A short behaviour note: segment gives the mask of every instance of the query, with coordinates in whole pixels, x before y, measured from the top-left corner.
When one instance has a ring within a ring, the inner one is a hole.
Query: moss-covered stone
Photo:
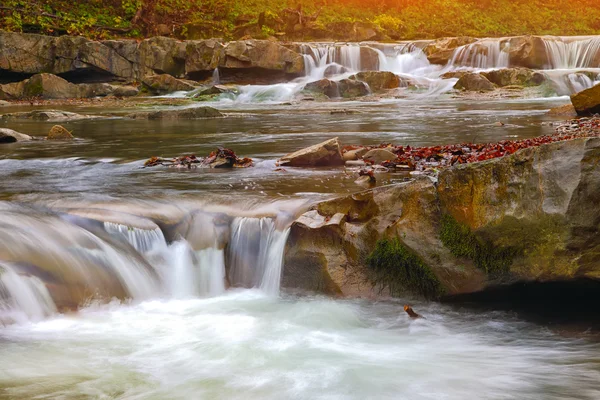
[[[406,291],[414,292],[422,295],[427,298],[437,298],[443,294],[443,289],[439,281],[431,269],[420,257],[397,238],[391,239],[383,239],[377,242],[376,248],[373,252],[367,259],[367,264],[369,268],[369,275],[374,285],[378,285],[385,288],[388,288],[391,295],[396,296],[402,295]]]
[[[451,252],[455,257],[464,257],[472,260],[478,268],[484,271],[489,275],[496,276],[502,275],[508,273],[514,257],[519,253],[519,249],[512,246],[497,246],[491,241],[472,232],[469,227],[456,221],[451,215],[443,215],[441,223],[440,238],[442,242]]]

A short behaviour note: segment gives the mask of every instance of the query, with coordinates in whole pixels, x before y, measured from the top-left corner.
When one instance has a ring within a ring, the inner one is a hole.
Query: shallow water
[[[41,322],[0,328],[0,397],[10,399],[36,398],[53,399],[442,399],[597,399],[600,395],[600,345],[581,339],[563,338],[535,325],[525,323],[506,313],[475,313],[433,304],[412,303],[427,319],[411,320],[402,312],[402,303],[333,300],[319,297],[270,297],[253,290],[241,290],[215,298],[182,300],[156,300],[133,305],[110,304],[86,308],[78,315],[61,316]]]

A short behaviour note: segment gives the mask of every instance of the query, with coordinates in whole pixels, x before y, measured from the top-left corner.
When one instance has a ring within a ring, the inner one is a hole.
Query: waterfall
[[[56,312],[56,307],[45,285],[39,278],[23,273],[19,273],[17,268],[9,263],[4,263],[0,262],[0,324],[8,322],[24,322],[28,320],[39,320]]]
[[[166,245],[166,242],[162,231],[158,228],[151,230],[135,228],[125,225],[109,222],[105,222],[104,225],[105,229],[108,233],[128,242],[140,253],[145,253],[158,247]]]
[[[494,39],[483,39],[476,42],[458,47],[454,52],[452,57],[448,64],[451,67],[466,67],[478,69],[494,69],[507,68],[509,65],[509,56],[508,52],[501,48],[501,44],[500,40]]]
[[[213,85],[217,85],[220,84],[220,76],[218,68],[215,68],[212,75],[212,81]]]
[[[229,280],[232,286],[249,287],[255,287],[260,288],[271,294],[275,294],[279,292],[280,279],[283,260],[283,254],[289,230],[290,229],[278,230],[274,218],[254,218],[238,217],[232,222],[231,237],[229,245]]]
[[[549,68],[554,69],[594,68],[600,68],[600,36],[586,38],[576,38],[572,41],[568,41],[563,38],[554,38],[556,37],[545,38],[544,41],[549,60]]]

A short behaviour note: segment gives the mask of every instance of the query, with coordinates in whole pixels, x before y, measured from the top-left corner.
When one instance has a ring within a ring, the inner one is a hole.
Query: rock
[[[138,119],[161,120],[188,119],[193,119],[216,118],[223,117],[223,114],[216,109],[209,107],[193,107],[195,108],[190,108],[178,110],[164,110],[149,112],[141,112],[128,115],[127,118]]]
[[[305,85],[304,90],[309,92],[323,94],[330,98],[336,98],[341,97],[338,86],[337,82],[326,79],[321,79],[321,80],[309,83]]]
[[[12,104],[9,102],[4,100],[0,100],[0,106],[6,106]]]
[[[343,153],[343,157],[344,161],[349,161],[358,160],[363,157],[364,154],[368,152],[368,148],[360,148],[356,149],[350,150]]]
[[[573,105],[571,104],[567,104],[562,106],[552,108],[548,111],[548,115],[556,116],[569,117],[576,117],[577,113]]]
[[[578,115],[589,115],[593,114],[600,113],[600,84],[598,84],[593,87],[582,91],[578,93],[571,95],[571,101]]]
[[[5,128],[0,128],[0,144],[12,143],[16,142],[29,141],[33,139],[31,136],[24,134],[18,132],[11,129]]]
[[[51,110],[34,110],[36,111],[24,112],[12,113],[1,115],[0,119],[5,120],[10,120],[29,119],[39,121],[57,122],[60,121],[71,121],[91,118],[95,118],[95,116],[88,116],[70,112],[65,111]]]
[[[334,294],[369,297],[379,296],[381,291],[402,297],[412,293],[435,297],[480,291],[499,285],[508,285],[520,282],[571,281],[584,278],[595,279],[600,278],[600,237],[597,232],[600,210],[596,205],[600,197],[600,138],[582,138],[522,149],[511,155],[483,162],[459,165],[440,172],[437,185],[425,177],[418,177],[409,182],[385,186],[316,204],[293,223],[286,248],[282,281],[284,286]],[[377,280],[367,260],[376,250],[380,256],[393,256],[397,263],[428,280],[409,281]],[[381,254],[386,247],[397,253]]]
[[[219,65],[219,59],[224,46],[214,39],[207,40],[199,40],[187,42],[186,50],[185,71],[188,76],[201,72],[214,71]]]
[[[276,42],[264,40],[248,40],[231,42],[225,46],[219,59],[219,68],[256,68],[280,71],[290,75],[299,76],[304,75],[304,59],[302,55],[290,50]]]
[[[470,44],[476,42],[477,39],[470,37],[451,37],[449,38],[443,38],[433,41],[423,48],[423,52],[427,55],[428,60],[433,64],[446,65],[451,58],[458,47]]]
[[[19,82],[0,85],[0,99],[11,100],[17,100],[23,98],[23,94],[26,80]]]
[[[441,79],[450,79],[455,78],[459,79],[470,72],[466,71],[451,71],[445,73],[440,76]]]
[[[500,43],[501,48],[507,49],[509,55],[510,65],[513,67],[521,67],[533,69],[545,69],[550,63],[546,48],[546,44],[543,38],[538,36],[519,36],[506,39]]]
[[[338,140],[338,138],[334,138],[289,154],[284,156],[278,161],[280,165],[285,165],[294,167],[313,166],[329,166],[342,165],[343,161]]]
[[[479,74],[475,73],[469,73],[462,76],[455,85],[454,88],[458,90],[469,91],[490,91],[495,90],[496,86],[483,76]]]
[[[397,158],[396,154],[386,149],[372,149],[364,154],[362,157],[363,160],[369,161],[375,164],[381,164],[382,162],[390,160],[391,161]]]
[[[351,76],[349,79],[364,82],[368,85],[371,90],[376,92],[384,90],[397,88],[400,86],[401,82],[400,78],[396,75],[391,72],[383,71],[370,71],[366,72],[361,72]]]
[[[118,86],[116,87],[115,87],[112,94],[117,97],[131,97],[135,96],[139,94],[139,89],[133,86]]]
[[[196,88],[188,83],[167,74],[163,74],[161,75],[157,75],[147,76],[143,78],[142,82],[147,89],[152,93],[157,95],[166,94],[178,91],[191,91]]]
[[[187,43],[171,38],[159,36],[143,40],[138,46],[137,57],[139,64],[138,68],[141,76],[154,75],[152,74],[169,75],[180,78],[185,77],[186,69]]]
[[[325,78],[329,78],[335,76],[349,72],[348,69],[340,65],[336,64],[333,64],[326,67],[324,72],[324,76]]]
[[[77,85],[70,83],[64,79],[52,74],[42,73],[43,74],[38,74],[25,81],[23,92],[23,97],[37,97],[45,99],[60,99],[75,98],[79,97],[79,89]]]
[[[54,125],[50,130],[46,138],[48,140],[70,140],[74,139],[73,135],[67,129],[60,125]]]
[[[495,70],[488,72],[482,72],[481,75],[487,78],[491,82],[501,87],[512,86],[539,86],[547,81],[547,77],[542,73],[525,68],[509,68],[505,69]]]
[[[370,94],[369,87],[363,82],[358,81],[350,79],[343,79],[337,82],[337,86],[340,96],[344,98],[353,98],[365,96]]]
[[[234,93],[237,91],[233,88],[221,85],[213,85],[209,87],[208,88],[202,89],[193,97],[197,97],[211,95],[216,95],[226,93]]]

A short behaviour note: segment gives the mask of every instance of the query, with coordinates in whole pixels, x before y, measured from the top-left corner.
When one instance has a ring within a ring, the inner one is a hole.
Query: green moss
[[[456,221],[451,215],[443,215],[441,223],[440,239],[455,257],[463,257],[471,259],[478,268],[493,276],[503,275],[508,272],[515,256],[521,251],[513,246],[497,246],[491,241],[472,232],[469,227]]]
[[[428,298],[438,298],[443,294],[444,290],[436,276],[420,257],[397,238],[391,239],[384,239],[377,242],[375,250],[367,257],[367,264],[369,267],[370,278],[374,285],[379,285],[384,288],[388,288],[392,296],[398,296],[403,294],[406,290],[418,293]]]

